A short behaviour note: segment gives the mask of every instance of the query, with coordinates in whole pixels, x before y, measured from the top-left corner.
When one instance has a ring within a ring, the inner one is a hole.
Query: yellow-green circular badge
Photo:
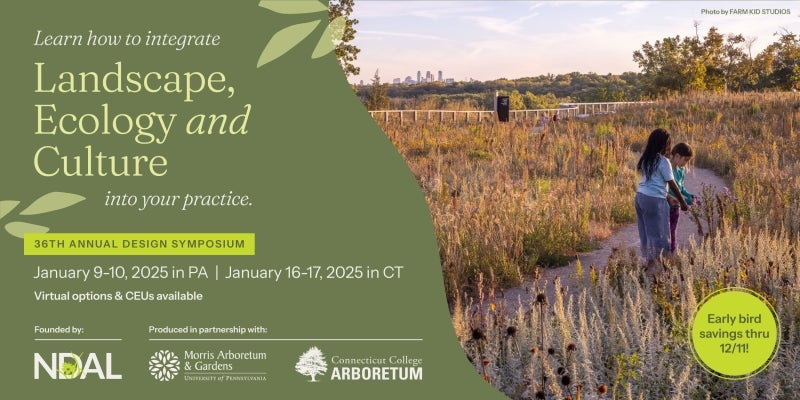
[[[773,307],[768,301],[757,293],[744,288],[732,287],[713,292],[699,304],[692,323],[691,332],[691,345],[694,356],[701,366],[714,375],[727,379],[743,379],[757,374],[766,368],[776,355],[780,336],[779,320]]]

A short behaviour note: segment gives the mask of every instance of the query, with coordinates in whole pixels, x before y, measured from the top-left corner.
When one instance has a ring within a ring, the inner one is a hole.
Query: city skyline
[[[721,34],[741,34],[748,38],[756,38],[752,50],[753,56],[778,39],[775,33],[785,30],[800,35],[800,3],[789,1],[709,1],[701,2],[679,1],[380,1],[362,0],[355,3],[353,17],[359,20],[354,44],[361,49],[355,64],[361,68],[360,74],[348,78],[353,83],[370,83],[377,69],[382,82],[392,83],[395,78],[404,78],[424,65],[436,66],[436,70],[448,71],[447,75],[457,81],[507,79],[553,74],[582,73],[615,74],[640,71],[631,55],[646,42],[653,43],[666,37],[705,35],[711,27],[716,27]]]
[[[383,76],[377,70],[381,83],[402,84],[400,83],[411,84],[437,82],[451,83],[455,82],[455,78],[449,77],[445,78],[443,70],[437,70],[434,74],[431,69],[426,71],[423,77],[422,69],[418,69],[415,73],[404,77],[400,76],[391,77]],[[369,80],[360,80],[357,82],[352,82],[361,85],[367,85],[371,84],[374,77],[374,73]]]

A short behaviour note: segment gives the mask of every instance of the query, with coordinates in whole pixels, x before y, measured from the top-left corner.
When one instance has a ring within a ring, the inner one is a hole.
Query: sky
[[[778,39],[773,33],[787,30],[800,36],[800,1],[406,1],[356,0],[352,17],[359,20],[354,44],[361,49],[355,64],[362,69],[360,74],[349,78],[350,83],[370,82],[377,69],[382,82],[391,82],[395,78],[416,77],[417,71],[428,71],[437,76],[440,69],[445,79],[452,78],[457,81],[507,79],[574,72],[605,74],[618,74],[629,71],[640,72],[632,57],[633,52],[640,49],[645,42],[653,43],[666,37],[696,35],[695,23],[699,23],[697,30],[701,38],[714,26],[723,34],[741,34],[748,38],[756,38],[752,50],[753,56]]]

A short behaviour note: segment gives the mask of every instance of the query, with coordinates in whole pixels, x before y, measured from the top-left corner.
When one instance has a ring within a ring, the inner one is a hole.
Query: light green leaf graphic
[[[77,362],[71,362],[64,360],[60,368],[60,372],[64,379],[73,379],[77,378],[81,375],[82,369]],[[81,355],[77,355],[71,352],[71,358],[74,360],[79,360],[83,353]]]
[[[297,24],[286,28],[276,33],[267,44],[259,58],[257,64],[257,68],[280,57],[290,50],[308,36],[321,21],[312,21],[312,22]]]
[[[5,201],[0,201],[0,219],[1,219],[16,207],[19,203],[19,201],[9,200],[3,200]]]
[[[317,1],[277,1],[261,0],[259,6],[281,14],[302,14],[320,12],[329,10],[326,6]]]
[[[331,21],[330,25],[327,25],[312,55],[312,60],[323,56],[334,50],[335,47],[340,43],[345,31],[346,23],[344,16],[340,16]]]
[[[35,201],[21,212],[20,215],[33,215],[46,213],[66,208],[84,200],[86,197],[74,194],[62,192],[51,192],[42,196]]]
[[[22,222],[12,222],[5,225],[5,230],[13,236],[20,238],[24,238],[24,234],[29,233],[45,233],[49,231],[49,227]]]

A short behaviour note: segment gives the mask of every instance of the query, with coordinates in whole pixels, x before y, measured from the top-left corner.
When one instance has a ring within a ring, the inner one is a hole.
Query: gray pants
[[[657,260],[661,253],[665,255],[669,253],[670,244],[669,227],[669,205],[666,198],[661,198],[645,195],[637,192],[635,198],[635,206],[637,217],[637,223],[642,255],[647,261]]]

